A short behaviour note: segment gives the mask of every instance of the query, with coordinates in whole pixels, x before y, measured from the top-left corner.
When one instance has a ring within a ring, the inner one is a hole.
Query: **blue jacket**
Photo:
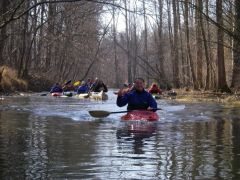
[[[79,86],[77,90],[77,94],[86,93],[88,93],[89,89],[87,85],[83,85],[85,86]]]
[[[151,94],[144,90],[145,91],[139,92],[134,90],[128,93],[123,96],[118,96],[117,101],[117,105],[120,107],[124,107],[127,103],[128,105],[127,109],[130,110],[143,109],[147,109],[149,107],[156,109],[157,108],[157,104],[155,100],[152,96]]]
[[[63,92],[63,90],[59,85],[55,85],[51,88],[50,93],[54,93],[59,92],[59,93]]]

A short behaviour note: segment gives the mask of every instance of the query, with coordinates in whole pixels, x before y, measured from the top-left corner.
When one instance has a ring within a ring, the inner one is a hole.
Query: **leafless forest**
[[[228,91],[232,88],[238,89],[240,85],[240,1],[236,0],[13,0],[0,0],[0,64],[16,69],[18,77],[26,79],[30,76],[40,76],[54,81],[75,80],[80,80],[97,77],[102,79],[111,87],[117,87],[126,82],[132,82],[135,77],[144,77],[148,84],[154,81],[159,83],[162,88],[170,87],[179,88],[187,87],[197,89]],[[124,25],[123,29],[119,27]]]

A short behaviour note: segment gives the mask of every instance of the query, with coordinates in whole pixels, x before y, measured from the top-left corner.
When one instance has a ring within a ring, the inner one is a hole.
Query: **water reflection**
[[[146,145],[144,140],[148,140],[147,139],[156,135],[157,123],[144,121],[145,122],[139,121],[129,121],[127,122],[122,122],[121,125],[116,132],[116,136],[118,140],[118,149],[124,149],[120,146],[124,146],[124,142],[127,142],[128,146],[133,150],[132,154],[143,154],[145,153],[143,149],[144,149],[144,144]],[[130,141],[130,145],[129,143]]]
[[[0,111],[0,160],[1,158],[0,164],[1,168],[0,173],[0,177],[14,177],[18,179],[24,179],[25,177],[25,168],[26,160],[24,156],[24,154],[27,145],[25,140],[28,136],[28,133],[24,130],[28,128],[28,121],[29,114],[23,113],[15,113],[17,112],[5,113],[4,111]],[[23,119],[20,122],[19,119]]]
[[[120,179],[218,179],[240,179],[240,112],[238,108],[230,108],[215,104],[187,104],[180,111],[178,104],[158,101],[159,105],[167,110],[159,112],[160,121],[156,123],[150,122],[126,122],[120,121],[120,115],[112,115],[105,119],[97,120],[86,116],[86,112],[89,108],[114,110],[115,98],[111,96],[109,101],[103,102],[84,102],[74,99],[61,99],[32,97],[30,98],[15,98],[8,100],[7,104],[0,104],[0,179]]]
[[[45,179],[47,178],[48,166],[48,160],[46,136],[46,131],[47,123],[46,118],[42,118],[31,115],[29,117],[28,133],[29,135],[30,136],[26,137],[26,150],[24,153],[25,158],[27,163],[26,164],[26,169],[25,174],[27,179]]]

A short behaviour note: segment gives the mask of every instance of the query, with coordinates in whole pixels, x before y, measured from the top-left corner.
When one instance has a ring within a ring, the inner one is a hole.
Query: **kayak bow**
[[[159,120],[159,117],[157,113],[152,111],[144,110],[136,110],[129,112],[125,115],[120,118],[123,120],[140,120],[155,121]]]
[[[63,95],[64,94],[59,92],[55,92],[50,94],[55,97],[59,97]]]

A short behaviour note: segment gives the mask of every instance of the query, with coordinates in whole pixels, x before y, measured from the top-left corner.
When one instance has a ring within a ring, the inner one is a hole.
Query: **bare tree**
[[[200,11],[199,10],[195,10],[195,14],[196,20],[195,19],[196,25],[196,44],[197,52],[196,56],[197,68],[197,80],[198,86],[199,88],[203,88],[203,55],[202,48],[203,50],[202,43],[202,31],[201,16],[202,16]],[[201,9],[202,11],[202,4],[201,0],[196,0],[196,4],[197,8]]]
[[[224,57],[224,45],[223,47],[224,39],[224,35],[223,28],[222,30],[219,26],[217,29],[217,58],[218,76],[218,89],[223,92],[230,92],[230,90],[228,87],[226,80],[225,66]],[[217,23],[222,26],[223,24],[223,13],[222,0],[218,0],[217,2],[216,0],[216,13]]]
[[[179,74],[179,55],[178,50],[179,52],[178,43],[178,35],[179,37],[178,30],[179,30],[178,25],[178,20],[179,18],[177,16],[177,8],[176,1],[178,0],[174,0],[172,1],[173,17],[174,31],[173,48],[173,56],[174,54],[173,63],[173,71],[174,85],[177,89],[178,88],[180,87]]]
[[[196,78],[194,65],[192,56],[191,52],[189,30],[189,4],[189,0],[185,0],[184,3],[185,7],[184,14],[185,30],[187,47],[187,51],[190,67],[192,78],[193,84],[193,88],[196,89],[198,88]]]
[[[236,14],[234,20],[235,18],[235,26],[234,35],[239,38],[239,39],[235,38],[234,41],[233,48],[234,46],[233,57],[233,72],[232,83],[232,87],[237,88],[239,88],[240,86],[240,40],[239,42],[240,37],[240,1],[235,0],[235,4]]]

